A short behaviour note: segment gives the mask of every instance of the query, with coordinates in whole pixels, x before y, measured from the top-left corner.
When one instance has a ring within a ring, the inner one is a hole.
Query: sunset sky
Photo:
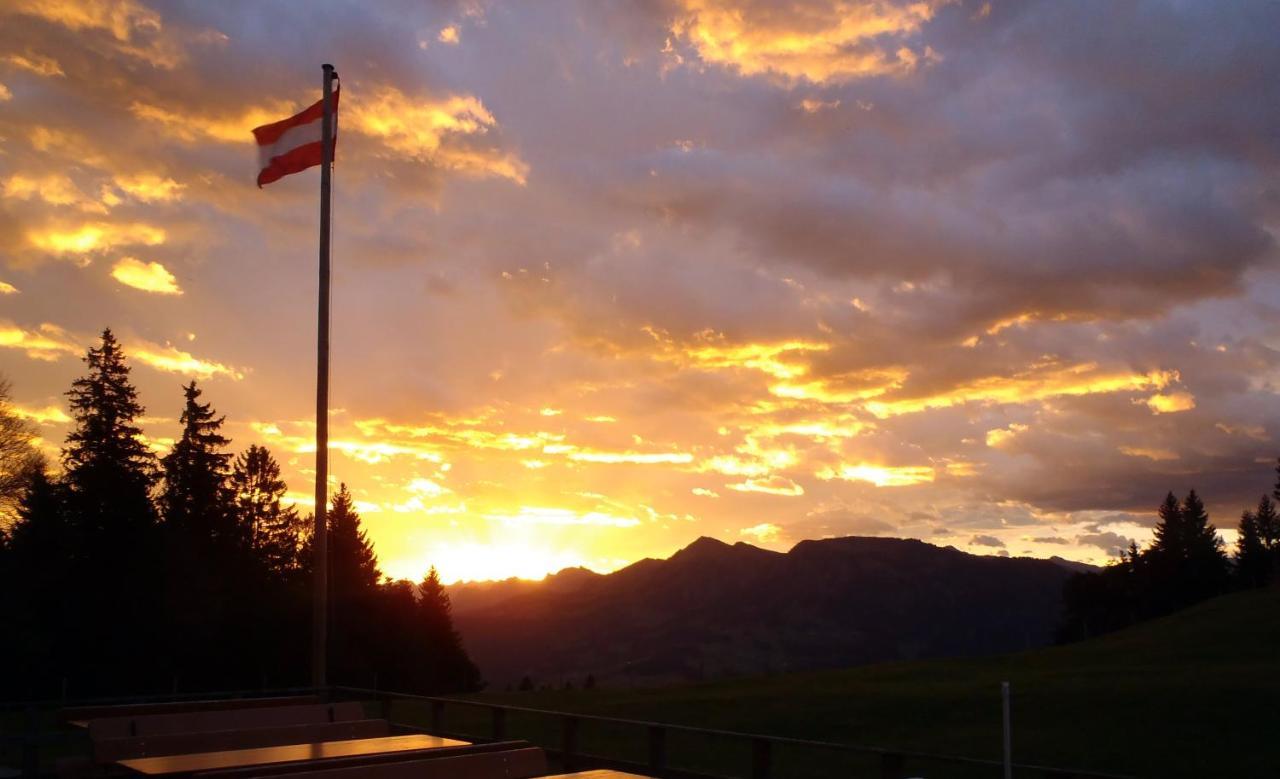
[[[433,563],[447,580],[541,575],[574,564],[608,571],[645,556],[665,556],[702,534],[784,550],[802,539],[846,534],[908,536],[983,554],[1037,555],[1103,562],[1131,538],[1144,544],[1164,492],[1197,488],[1224,531],[1271,485],[1280,432],[1280,272],[1276,240],[1280,222],[1280,2],[714,0],[341,3],[4,0],[0,5],[0,369],[54,461],[68,427],[64,393],[103,326],[123,340],[157,452],[174,439],[185,380],[199,379],[238,449],[261,442],[275,453],[304,512],[312,490],[318,170],[257,189],[253,128],[318,100],[322,62],[334,62],[343,80],[335,192],[331,473],[352,487],[385,572],[414,579]]]

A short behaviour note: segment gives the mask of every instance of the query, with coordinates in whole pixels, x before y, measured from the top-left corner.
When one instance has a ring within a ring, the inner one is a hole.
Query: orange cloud
[[[683,0],[671,26],[671,34],[694,49],[702,61],[728,68],[746,76],[773,75],[787,82],[803,80],[816,83],[839,82],[872,76],[908,73],[922,62],[938,58],[930,48],[918,53],[905,44],[946,0],[924,0],[903,5],[885,0],[821,0],[796,7],[732,0]]]
[[[740,529],[739,534],[753,538],[757,543],[767,543],[776,540],[779,536],[782,529],[777,525],[770,523],[762,523],[754,526]]]
[[[0,348],[12,348],[24,351],[29,358],[45,361],[55,361],[65,354],[80,354],[83,346],[64,329],[51,323],[43,323],[35,330],[27,330],[9,321],[0,320]]]
[[[838,469],[826,468],[817,473],[818,478],[825,480],[838,479],[846,481],[861,481],[871,483],[878,487],[908,486],[935,481],[935,469],[929,466],[886,466],[861,463],[840,465]]]
[[[10,53],[4,57],[3,61],[16,68],[30,72],[43,77],[60,77],[66,76],[60,64],[53,58],[29,52],[25,54]]]
[[[923,397],[867,402],[864,407],[876,416],[882,418],[932,409],[952,407],[970,402],[1008,404],[1028,403],[1055,397],[1161,389],[1178,378],[1176,371],[1158,371],[1135,373],[1102,369],[1095,363],[1065,365],[1049,360],[1010,376],[989,376],[957,387],[946,392]]]
[[[222,363],[198,358],[189,353],[168,345],[162,346],[142,341],[127,342],[124,347],[126,357],[137,361],[158,370],[206,379],[216,376],[224,376],[237,381],[245,377],[242,371]]]
[[[6,12],[34,16],[76,32],[99,31],[107,34],[115,50],[128,56],[143,60],[154,66],[169,69],[179,65],[186,57],[176,42],[162,36],[163,27],[160,14],[132,0],[11,0]]]
[[[775,476],[767,479],[748,479],[740,483],[727,485],[729,489],[741,492],[753,492],[781,496],[787,496],[791,497],[803,495],[804,491],[802,486],[787,478]]]
[[[124,257],[115,264],[112,270],[113,278],[125,285],[148,292],[171,295],[182,295],[183,293],[174,276],[160,262],[144,262],[132,257]]]
[[[28,231],[27,238],[30,245],[39,250],[58,255],[84,255],[121,246],[135,245],[154,246],[165,242],[168,233],[162,228],[143,223],[118,223],[97,222],[74,226],[38,228]]]
[[[359,101],[352,101],[344,109],[349,127],[362,134],[378,140],[387,148],[403,156],[430,163],[445,169],[476,176],[496,176],[524,184],[529,170],[528,165],[513,154],[489,149],[476,149],[454,141],[462,138],[483,136],[496,126],[496,120],[477,97],[466,95],[453,95],[440,99],[411,97],[389,84],[365,91]]]
[[[1155,414],[1170,413],[1175,413],[1194,409],[1196,405],[1194,395],[1184,391],[1176,391],[1168,393],[1154,395],[1147,399],[1146,404]]]

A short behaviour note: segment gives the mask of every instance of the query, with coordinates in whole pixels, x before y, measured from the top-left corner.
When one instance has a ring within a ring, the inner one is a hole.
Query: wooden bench
[[[288,774],[288,779],[527,779],[547,773],[547,754],[536,747],[524,747],[510,750],[458,753],[454,755],[440,755],[417,760],[410,760],[338,767],[317,767]]]
[[[397,753],[371,754],[349,757],[340,757],[237,768],[230,768],[193,773],[192,779],[250,779],[254,777],[286,777],[290,779],[298,779],[297,775],[330,770],[354,769],[362,771],[378,765],[401,763],[419,763],[468,756],[533,749],[541,754],[541,750],[524,741],[504,741],[436,749],[416,754]]]
[[[98,764],[106,764],[125,759],[161,755],[169,755],[293,744],[388,736],[391,728],[385,719],[369,719],[316,724],[209,731],[115,738],[102,738],[92,742],[93,761]]]
[[[90,720],[88,729],[91,740],[229,730],[319,724],[366,719],[363,706],[360,702],[247,708],[103,718]]]
[[[84,706],[64,708],[58,713],[62,722],[83,722],[95,719],[138,716],[143,715],[181,713],[264,707],[295,706],[322,703],[318,695],[300,695],[268,697],[141,703],[135,704]]]
[[[549,769],[543,749],[531,747],[440,756],[406,761],[318,768],[290,773],[288,779],[527,779],[544,775]]]

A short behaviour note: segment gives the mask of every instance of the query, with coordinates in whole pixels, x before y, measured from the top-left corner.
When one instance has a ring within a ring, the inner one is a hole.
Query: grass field
[[[994,759],[1000,756],[1000,681],[1012,682],[1015,761],[1155,777],[1256,777],[1280,775],[1280,589],[1224,596],[1170,617],[1087,642],[1000,657],[876,665],[836,671],[784,675],[646,690],[550,691],[479,695],[479,700],[539,708]],[[785,776],[849,775],[873,771],[872,766],[824,764],[820,758],[780,755],[778,775]],[[587,737],[582,746],[621,751],[642,760],[645,733],[600,733]],[[521,714],[508,722],[509,734],[553,740],[551,724]],[[672,764],[707,764],[707,745],[681,744],[669,743]],[[744,769],[746,757],[726,748],[715,750],[709,767],[732,771]],[[911,771],[931,778],[974,774],[941,766],[909,765]]]

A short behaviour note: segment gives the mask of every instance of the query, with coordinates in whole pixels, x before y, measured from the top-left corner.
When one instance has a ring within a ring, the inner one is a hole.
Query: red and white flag
[[[253,133],[259,148],[260,170],[256,182],[260,188],[285,176],[322,164],[322,144],[323,99],[289,118],[253,129]],[[339,90],[335,88],[332,95],[333,121],[333,145],[336,151],[337,125],[337,113]]]

